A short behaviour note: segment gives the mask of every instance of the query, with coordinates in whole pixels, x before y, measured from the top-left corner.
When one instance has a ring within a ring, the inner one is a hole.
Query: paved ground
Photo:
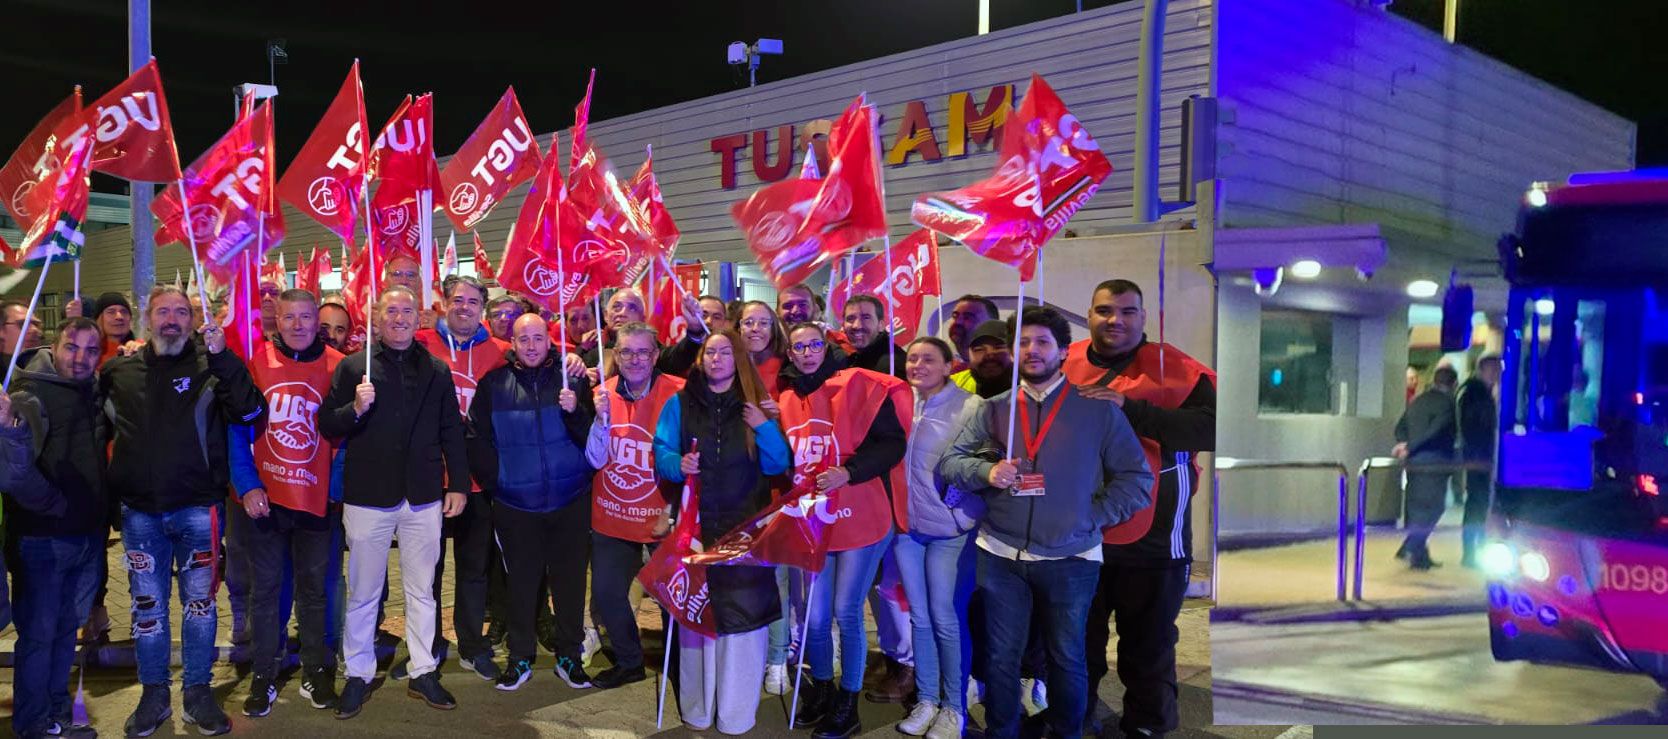
[[[435,711],[406,696],[403,684],[380,681],[362,716],[347,722],[335,721],[327,711],[315,711],[299,700],[294,679],[282,686],[278,705],[270,717],[249,720],[236,713],[248,691],[248,676],[223,661],[215,669],[214,688],[234,720],[235,732],[290,736],[330,734],[344,736],[445,736],[479,734],[507,737],[573,737],[693,736],[678,723],[675,703],[668,705],[663,731],[655,729],[655,683],[640,683],[609,692],[570,690],[549,672],[550,656],[541,652],[538,675],[518,692],[504,693],[462,669],[454,659],[445,665],[443,681],[460,702],[458,711]],[[1179,623],[1178,673],[1184,729],[1177,736],[1261,739],[1308,737],[1305,726],[1213,727],[1212,718],[1208,602],[1189,601]],[[105,736],[121,736],[121,726],[139,698],[131,666],[119,665],[89,668],[84,679],[92,724]],[[805,736],[787,729],[787,698],[764,697],[755,736]],[[903,717],[903,707],[864,703],[861,712],[866,737],[898,736],[892,725]],[[99,652],[110,662],[130,661],[125,607],[113,609],[115,643]],[[639,612],[650,659],[658,664],[663,636],[651,602]],[[1122,688],[1109,678],[1097,697],[1108,706],[1121,706]],[[9,713],[11,671],[0,674],[0,719]],[[158,735],[190,736],[180,716],[176,689],[174,722]],[[221,597],[221,644],[230,644],[230,620],[223,590]],[[111,581],[111,604],[125,603],[127,595],[123,576]],[[390,624],[398,631],[402,609],[398,595],[389,602]],[[0,633],[0,653],[9,652],[14,632]],[[120,569],[119,546],[112,550],[112,562]],[[450,579],[448,575],[443,603],[450,600]],[[593,666],[604,667],[607,657],[602,655]],[[1103,736],[1120,736],[1112,727]],[[10,736],[6,722],[0,736]],[[975,719],[982,718],[982,709],[975,709]]]
[[[1224,551],[1219,554],[1220,580],[1217,604],[1234,609],[1288,606],[1334,602],[1336,593],[1336,538],[1281,546]],[[1402,532],[1384,528],[1368,528],[1365,558],[1363,598],[1375,602],[1442,599],[1471,600],[1484,605],[1484,579],[1479,572],[1459,566],[1461,553],[1459,511],[1452,511],[1429,541],[1432,555],[1442,566],[1426,572],[1415,572],[1393,557],[1402,539]],[[1349,564],[1354,567],[1354,538],[1348,542]]]
[[[1341,715],[1369,719],[1368,723],[1452,722],[1457,723],[1588,724],[1597,723],[1668,724],[1668,697],[1650,678],[1591,670],[1494,661],[1489,649],[1486,615],[1470,614],[1390,621],[1269,625],[1218,623],[1212,625],[1213,668],[1217,691],[1217,721],[1335,722]]]

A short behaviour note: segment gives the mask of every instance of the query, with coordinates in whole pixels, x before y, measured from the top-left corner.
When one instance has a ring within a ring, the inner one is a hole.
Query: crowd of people
[[[822,297],[802,284],[781,291],[776,303],[686,299],[687,336],[666,342],[648,325],[642,294],[617,289],[597,318],[587,303],[559,316],[465,276],[447,278],[440,303],[425,308],[415,263],[389,261],[366,331],[342,302],[268,283],[260,296],[265,339],[242,360],[200,301],[174,285],[154,288],[140,317],[123,294],[104,294],[84,312],[76,300],[46,346],[39,322],[24,326],[24,305],[1,305],[0,351],[20,352],[9,394],[0,394],[0,477],[17,651],[13,726],[20,736],[76,735],[68,689],[79,633],[105,630],[106,539],[119,528],[127,573],[141,701],[125,725],[129,735],[148,736],[173,715],[171,645],[180,643],[183,718],[207,735],[229,732],[231,720],[210,689],[222,581],[228,587],[236,660],[250,664],[245,717],[269,716],[277,701],[292,619],[297,635],[302,700],[351,720],[371,697],[396,539],[406,654],[388,673],[434,709],[457,708],[438,670],[452,652],[468,671],[509,692],[527,686],[545,648],[553,675],[571,689],[614,689],[649,678],[631,584],[657,543],[692,514],[707,545],[793,489],[815,488],[837,507],[820,573],[784,566],[712,566],[707,574],[716,637],[679,628],[669,655],[677,705],[686,726],[740,735],[754,728],[761,695],[800,690],[793,726],[820,738],[857,734],[859,700],[903,704],[903,734],[961,737],[971,702],[983,702],[986,736],[1018,736],[1028,692],[1048,732],[1068,737],[1097,731],[1095,697],[1115,629],[1125,736],[1158,736],[1177,728],[1176,623],[1188,582],[1196,453],[1214,448],[1215,374],[1176,348],[1147,341],[1142,290],[1129,280],[1107,280],[1086,297],[1088,337],[1076,341],[1063,313],[1036,305],[1003,319],[994,300],[967,294],[952,304],[946,335],[893,344],[883,302],[857,295],[825,321]],[[451,540],[453,646],[441,634],[445,540]],[[595,644],[587,613],[611,650],[608,667],[591,673]],[[866,614],[875,617],[883,663],[871,670]],[[696,510],[680,511],[680,489],[690,477],[701,481]]]

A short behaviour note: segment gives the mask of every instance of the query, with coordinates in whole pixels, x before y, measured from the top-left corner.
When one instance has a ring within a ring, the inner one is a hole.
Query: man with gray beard
[[[145,316],[152,338],[138,354],[112,359],[104,366],[99,382],[115,432],[108,475],[108,491],[122,502],[122,533],[132,598],[133,629],[142,696],[126,727],[128,735],[148,736],[171,716],[169,594],[177,586],[183,609],[181,632],[185,718],[207,736],[228,732],[231,725],[209,688],[218,615],[214,591],[219,532],[229,481],[227,425],[257,422],[265,412],[265,402],[242,361],[226,349],[225,334],[215,321],[201,328],[202,345],[191,340],[192,308],[182,289],[166,285],[152,290]]]

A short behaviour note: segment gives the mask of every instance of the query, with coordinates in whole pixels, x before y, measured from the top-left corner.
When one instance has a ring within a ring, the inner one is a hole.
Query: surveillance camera
[[[730,44],[727,51],[728,64],[738,65],[747,63],[748,53],[747,44],[738,41]]]
[[[759,54],[764,54],[779,55],[783,53],[783,42],[779,39],[759,38],[755,45],[755,51]]]
[[[1284,267],[1274,267],[1270,268],[1253,269],[1252,277],[1255,284],[1253,289],[1257,295],[1265,297],[1272,296],[1279,288],[1283,279]]]

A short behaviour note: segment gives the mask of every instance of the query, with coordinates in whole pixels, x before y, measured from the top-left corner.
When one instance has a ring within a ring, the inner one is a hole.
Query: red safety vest
[[[684,379],[662,374],[655,379],[646,396],[635,402],[627,401],[619,390],[620,376],[610,378],[604,383],[609,395],[609,460],[593,479],[592,529],[598,533],[626,541],[647,543],[654,540],[652,532],[668,503],[656,477],[653,458],[654,430],[665,402],[683,389]]]
[[[416,333],[415,337],[432,354],[444,362],[451,370],[461,413],[466,417],[479,380],[488,372],[507,363],[505,354],[510,348],[509,343],[493,337],[466,350],[453,351],[435,329],[424,329]]]
[[[1165,345],[1162,379],[1160,375],[1159,344],[1150,342],[1142,345],[1129,365],[1105,385],[1129,397],[1142,400],[1160,408],[1177,409],[1192,392],[1201,377],[1206,377],[1214,386],[1216,379],[1214,372],[1173,346]],[[1126,521],[1104,530],[1104,542],[1110,544],[1127,544],[1141,539],[1151,528],[1164,464],[1160,457],[1162,448],[1156,440],[1140,437],[1148,464],[1154,476],[1154,484],[1147,506]],[[1092,350],[1091,340],[1085,339],[1071,344],[1063,368],[1068,381],[1075,385],[1099,384],[1109,371],[1089,362],[1088,352]],[[1194,480],[1198,475],[1197,460],[1191,462]]]
[[[268,409],[264,432],[254,441],[254,456],[261,482],[271,503],[322,517],[327,511],[333,444],[320,436],[317,426],[317,413],[330,389],[333,372],[344,356],[333,348],[325,347],[323,355],[315,361],[300,362],[286,356],[269,340],[257,345],[249,364],[251,376],[265,398]]]
[[[815,465],[840,466],[846,463],[863,440],[886,399],[890,397],[900,424],[907,434],[913,421],[913,400],[909,385],[890,376],[861,369],[848,369],[835,373],[817,391],[803,398],[790,389],[781,393],[778,400],[784,428],[794,456],[794,484]],[[907,530],[906,466],[901,462],[888,472],[894,496],[890,502],[880,477],[839,489],[828,552],[847,551],[873,544],[885,536],[895,522],[899,530]]]

